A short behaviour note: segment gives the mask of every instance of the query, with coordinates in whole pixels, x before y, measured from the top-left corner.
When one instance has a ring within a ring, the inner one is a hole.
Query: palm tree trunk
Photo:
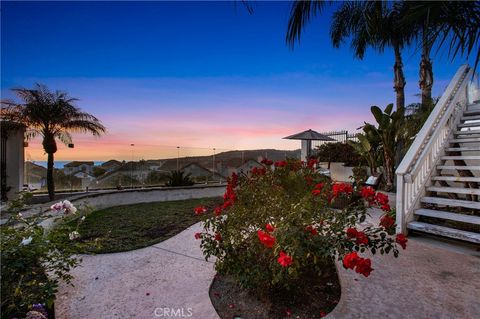
[[[432,98],[433,76],[433,71],[432,62],[430,58],[431,44],[427,37],[426,28],[424,28],[422,38],[422,53],[420,65],[419,76],[419,86],[421,90],[421,101],[422,105],[426,105],[431,103]]]
[[[53,173],[54,167],[54,153],[48,153],[47,170],[47,187],[50,201],[56,200],[55,199],[55,190]]]
[[[405,106],[405,97],[404,88],[406,84],[405,78],[403,72],[403,66],[401,54],[400,47],[399,45],[394,43],[393,45],[395,57],[394,72],[394,89],[396,93],[396,106],[397,110]]]

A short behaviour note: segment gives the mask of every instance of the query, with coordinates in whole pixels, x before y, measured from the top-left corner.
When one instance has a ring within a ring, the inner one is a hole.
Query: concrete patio
[[[182,310],[185,316],[192,312],[190,318],[207,319],[218,317],[210,301],[208,291],[214,275],[213,263],[204,261],[194,234],[201,226],[196,224],[171,239],[147,248],[123,253],[83,256],[82,265],[72,271],[74,287],[61,285],[56,304],[56,318],[141,318],[174,317],[171,313],[168,317],[164,309]],[[342,287],[342,296],[339,304],[327,318],[460,318],[477,318],[480,310],[480,259],[474,251],[434,245],[421,238],[409,238],[408,246],[396,260],[392,255],[376,256],[372,261],[374,270],[368,279],[338,266]],[[372,216],[367,222],[376,222],[380,212],[371,210]]]

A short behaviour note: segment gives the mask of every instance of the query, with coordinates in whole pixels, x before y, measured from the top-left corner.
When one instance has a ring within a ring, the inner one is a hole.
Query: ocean
[[[65,164],[72,162],[73,161],[55,161],[54,163],[54,167],[58,169],[62,169],[63,168]],[[31,162],[44,167],[46,168],[47,166],[47,161],[31,161]],[[93,161],[95,165],[96,166],[100,165],[105,162],[103,161]]]

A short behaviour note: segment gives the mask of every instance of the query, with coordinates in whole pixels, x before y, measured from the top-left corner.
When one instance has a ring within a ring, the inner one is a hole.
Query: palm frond
[[[290,17],[288,22],[288,26],[286,36],[286,41],[289,46],[293,48],[296,41],[300,41],[301,36],[302,32],[306,25],[310,20],[314,16],[321,13],[325,6],[333,1],[315,0],[308,0],[306,1],[296,0],[292,5],[290,13]]]

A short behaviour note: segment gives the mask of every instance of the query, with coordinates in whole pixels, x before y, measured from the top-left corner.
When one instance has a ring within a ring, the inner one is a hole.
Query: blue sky
[[[145,156],[151,156],[152,145],[234,149],[262,148],[267,147],[295,149],[298,143],[282,140],[284,136],[309,128],[321,131],[340,129],[352,130],[372,119],[369,110],[370,105],[383,106],[394,101],[392,85],[393,54],[388,50],[381,55],[370,50],[362,61],[354,58],[347,44],[337,50],[332,47],[329,39],[330,9],[309,24],[300,43],[292,50],[285,45],[285,38],[290,2],[254,2],[254,14],[250,15],[239,2],[32,2],[1,2],[1,86],[2,98],[12,98],[9,88],[20,86],[30,87],[36,82],[44,83],[53,89],[63,90],[80,99],[78,106],[99,117],[108,128],[108,135],[98,140],[85,136],[76,137],[76,154],[65,152],[59,156],[70,159],[73,155],[100,158],[92,152],[92,145],[115,150],[104,156],[125,157],[124,146],[133,143],[145,146]],[[434,94],[439,95],[464,59],[452,61],[441,51],[433,60],[435,80]],[[407,102],[417,102],[419,54],[410,47],[404,53]],[[31,152],[38,156],[42,153],[32,148]]]

